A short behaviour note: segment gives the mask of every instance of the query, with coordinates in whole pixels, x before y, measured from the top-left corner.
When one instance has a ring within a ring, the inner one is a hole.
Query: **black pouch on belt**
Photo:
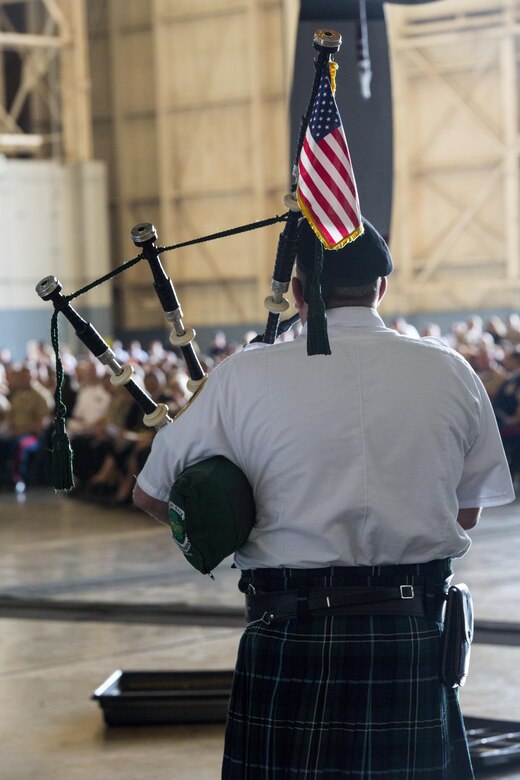
[[[470,653],[474,627],[473,608],[471,593],[465,584],[461,583],[448,588],[447,598],[442,641],[441,662],[441,670],[440,677],[443,684],[452,688],[464,685],[469,669]]]

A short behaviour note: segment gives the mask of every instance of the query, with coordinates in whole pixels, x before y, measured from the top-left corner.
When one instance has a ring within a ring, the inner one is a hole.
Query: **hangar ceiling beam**
[[[3,87],[0,91],[0,152],[10,156],[28,155],[41,158],[56,157],[66,162],[80,162],[92,159],[92,128],[85,0],[19,0],[14,3],[0,3],[0,63]]]

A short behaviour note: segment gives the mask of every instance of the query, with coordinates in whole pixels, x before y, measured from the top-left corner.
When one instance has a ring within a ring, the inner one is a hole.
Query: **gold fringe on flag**
[[[312,229],[322,244],[329,250],[337,250],[356,239],[364,233],[364,228],[361,223],[353,232],[336,244],[333,245],[329,244],[321,234],[319,230],[315,224],[310,212],[300,196],[300,192],[297,192],[297,197],[298,203],[303,214]]]
[[[336,62],[331,60],[328,64],[329,70],[329,75],[331,87],[332,94],[335,95],[336,87],[336,73],[340,65]]]
[[[354,241],[360,236],[364,234],[364,228],[362,224],[351,233],[351,234],[335,245],[330,249],[339,249],[343,247],[347,244]]]

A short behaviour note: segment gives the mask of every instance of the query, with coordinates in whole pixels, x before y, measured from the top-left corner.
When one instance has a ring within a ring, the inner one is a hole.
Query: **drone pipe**
[[[188,388],[193,393],[203,384],[207,377],[200,363],[192,343],[196,334],[194,329],[185,327],[183,321],[183,314],[175,290],[173,283],[166,273],[159,258],[160,250],[156,245],[157,235],[155,228],[152,223],[139,223],[132,228],[131,235],[134,244],[141,249],[143,255],[148,262],[154,279],[153,285],[167,319],[173,327],[169,340],[173,346],[180,348],[184,358],[189,375]]]
[[[114,353],[91,323],[82,318],[62,293],[62,284],[55,276],[48,276],[41,280],[35,290],[44,301],[51,301],[57,311],[63,314],[73,327],[78,338],[101,363],[109,367],[113,374],[110,381],[116,386],[123,385],[132,396],[143,412],[145,425],[158,428],[171,421],[168,415],[168,407],[164,404],[156,404],[153,400],[135,381],[132,377],[134,369],[129,365],[122,365],[118,362]]]

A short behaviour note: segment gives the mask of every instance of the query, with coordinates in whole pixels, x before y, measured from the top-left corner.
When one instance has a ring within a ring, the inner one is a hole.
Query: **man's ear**
[[[378,302],[381,301],[384,296],[387,289],[387,277],[381,277],[380,284],[380,286],[378,298]]]
[[[297,277],[292,277],[291,283],[293,296],[294,296],[296,309],[298,310],[305,304],[304,297],[303,285],[301,280]]]

